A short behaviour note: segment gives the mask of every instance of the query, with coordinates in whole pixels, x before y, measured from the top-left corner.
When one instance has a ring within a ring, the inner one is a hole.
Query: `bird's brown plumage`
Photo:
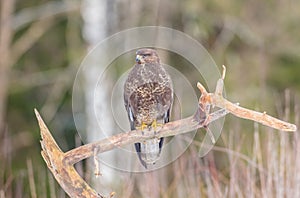
[[[166,71],[160,63],[160,60],[155,50],[151,49],[141,49],[136,52],[136,63],[130,72],[124,86],[124,99],[125,107],[127,111],[132,130],[142,126],[142,124],[150,126],[154,122],[161,124],[165,123],[169,121],[169,113],[173,100],[173,89],[171,79]],[[163,141],[163,138],[158,141],[150,140],[143,143],[136,143],[135,146],[142,164],[147,168],[147,164],[153,164],[158,159]]]

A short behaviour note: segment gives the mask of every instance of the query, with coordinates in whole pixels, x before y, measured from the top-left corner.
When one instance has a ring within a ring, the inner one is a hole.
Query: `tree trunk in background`
[[[6,107],[6,103],[8,87],[8,82],[10,70],[10,50],[12,35],[13,34],[12,27],[11,25],[15,2],[14,0],[5,0],[1,1],[1,15],[0,42],[0,95],[0,133],[1,135],[1,131],[5,129],[5,121]]]
[[[101,87],[101,92],[97,92],[97,98],[94,105],[91,101],[93,101],[95,96],[95,87],[100,77],[100,73],[101,67],[106,67],[106,65],[95,65],[89,65],[89,67],[93,69],[86,70],[84,74],[85,78],[85,102],[87,122],[86,124],[87,138],[87,142],[93,142],[97,140],[105,138],[108,134],[102,134],[97,120],[95,115],[95,111],[105,112],[110,112],[109,97],[111,91],[110,89],[112,82],[109,82],[109,79],[100,85]],[[84,0],[82,6],[81,14],[84,22],[83,29],[83,36],[88,45],[88,51],[94,47],[101,41],[107,37],[108,32],[112,27],[114,17],[110,17],[114,13],[111,5],[115,3],[114,1],[98,0]],[[97,191],[103,194],[107,194],[111,192],[105,186],[112,182],[114,178],[113,170],[100,162],[100,172],[104,174],[98,179],[93,175],[91,176],[93,185]],[[109,113],[108,113],[101,117],[101,129],[105,131],[110,131],[114,127],[112,117]],[[95,166],[92,160],[90,160],[89,168],[93,174]],[[102,188],[99,186],[101,181]],[[100,61],[94,60],[95,63]],[[115,156],[108,156],[112,158]]]

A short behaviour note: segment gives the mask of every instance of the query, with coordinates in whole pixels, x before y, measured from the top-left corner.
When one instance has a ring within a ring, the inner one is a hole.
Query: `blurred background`
[[[1,19],[0,34],[0,197],[66,197],[48,170],[40,154],[39,129],[32,109],[38,109],[61,148],[66,151],[82,144],[75,127],[72,111],[72,95],[73,83],[80,64],[86,53],[100,41],[113,34],[125,29],[141,26],[151,25],[168,27],[184,32],[202,44],[211,55],[221,70],[222,63],[228,67],[225,85],[228,99],[248,108],[266,112],[276,117],[299,125],[300,59],[300,11],[300,1],[293,0],[285,1],[262,1],[256,0],[250,1],[180,0],[135,1],[131,0],[58,0],[54,1],[42,0],[3,0],[0,4]],[[77,166],[78,170],[89,183],[96,183],[95,188],[106,195],[115,190],[117,197],[296,197],[300,197],[300,144],[298,133],[288,133],[275,130],[228,115],[226,119],[222,134],[213,150],[203,158],[198,158],[198,152],[202,130],[198,132],[192,144],[180,158],[166,167],[154,172],[139,174],[132,174],[113,171],[101,182],[95,182],[86,161]],[[182,66],[190,82],[196,82],[199,78]],[[115,79],[124,72],[124,68],[117,66],[114,72]],[[177,63],[188,64],[174,56],[166,57]],[[128,59],[126,69],[130,68],[133,63]],[[92,128],[93,120],[89,120],[87,125]],[[105,167],[101,173],[105,175]],[[87,101],[86,108],[90,108]],[[104,101],[106,96],[101,97]]]

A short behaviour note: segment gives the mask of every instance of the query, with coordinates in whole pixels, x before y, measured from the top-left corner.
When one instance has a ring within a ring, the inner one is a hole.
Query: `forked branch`
[[[227,100],[222,96],[223,87],[224,85],[224,81],[226,70],[225,66],[223,64],[223,71],[222,78],[218,80],[215,93],[208,93],[202,84],[198,83],[197,86],[201,92],[201,96],[199,102],[199,104],[206,105],[212,105],[224,109],[230,113],[238,117],[255,121],[267,126],[280,130],[285,131],[296,131],[297,129],[296,125],[280,120],[269,115],[265,112],[262,113],[244,108],[236,104],[234,104]]]
[[[195,114],[187,118],[167,123],[156,133],[143,133],[138,130],[130,131],[126,133],[121,133],[102,140],[75,148],[67,152],[62,152],[52,136],[40,115],[35,108],[35,112],[39,125],[42,139],[41,142],[42,149],[41,153],[49,169],[66,193],[71,197],[103,197],[88,185],[79,175],[74,168],[74,164],[82,160],[100,153],[119,147],[137,142],[141,142],[147,139],[155,137],[159,138],[162,137],[172,136],[189,132],[208,125],[210,123],[224,116],[228,113],[231,113],[239,117],[252,120],[261,123],[270,127],[284,131],[296,131],[297,129],[295,125],[285,122],[270,116],[265,113],[261,113],[238,106],[223,98],[222,94],[226,68],[223,65],[223,73],[222,78],[218,80],[215,93],[208,93],[204,87],[204,86],[199,83],[197,85],[202,94]],[[216,106],[222,109],[212,113],[210,113],[210,106]],[[213,142],[214,141],[213,136],[211,136]],[[110,196],[113,196],[113,192]]]

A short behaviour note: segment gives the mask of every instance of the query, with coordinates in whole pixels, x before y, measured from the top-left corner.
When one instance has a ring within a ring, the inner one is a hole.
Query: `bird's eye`
[[[150,56],[152,54],[143,54],[143,57]]]

